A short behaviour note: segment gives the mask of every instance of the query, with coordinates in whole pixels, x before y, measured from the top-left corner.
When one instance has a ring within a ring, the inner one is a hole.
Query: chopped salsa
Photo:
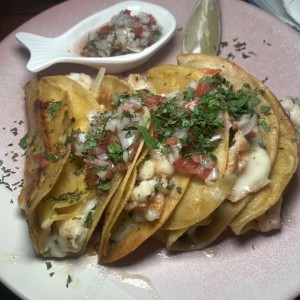
[[[144,12],[140,12],[136,15],[133,15],[131,11],[127,9],[121,11],[118,15],[113,16],[111,20],[96,31],[89,33],[87,42],[84,46],[80,54],[85,57],[108,57],[140,52],[141,51],[158,41],[162,34],[162,29],[154,17],[150,14]]]

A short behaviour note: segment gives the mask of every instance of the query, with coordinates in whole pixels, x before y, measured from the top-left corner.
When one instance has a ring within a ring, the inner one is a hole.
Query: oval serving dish
[[[92,15],[84,19],[63,34],[55,38],[50,38],[44,37],[30,33],[22,32],[17,32],[16,39],[29,49],[30,53],[30,58],[27,64],[27,69],[32,72],[37,72],[57,63],[73,63],[87,65],[95,68],[104,67],[108,73],[118,73],[128,71],[144,63],[149,59],[163,46],[168,42],[175,33],[176,25],[176,21],[173,15],[169,11],[162,7],[154,4],[140,1],[123,1],[119,3]],[[81,48],[86,40],[89,32],[95,31],[108,22],[115,15],[125,9],[131,10],[134,16],[140,12],[145,12],[154,16],[157,22],[162,28],[163,32],[159,40],[152,45],[137,53],[127,54],[109,57],[84,57],[80,55]]]

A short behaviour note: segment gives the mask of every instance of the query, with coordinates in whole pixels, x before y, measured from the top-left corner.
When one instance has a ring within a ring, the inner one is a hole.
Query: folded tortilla
[[[241,234],[251,229],[255,229],[261,231],[267,231],[280,228],[280,212],[281,196],[288,183],[296,170],[298,162],[297,148],[294,130],[288,118],[274,95],[259,81],[231,62],[219,57],[213,57],[205,55],[189,54],[191,55],[178,55],[178,63],[182,65],[192,66],[196,68],[205,68],[209,67],[223,70],[220,73],[233,84],[236,89],[241,88],[245,83],[250,84],[252,88],[265,91],[260,98],[260,105],[255,109],[259,117],[259,133],[261,137],[260,143],[264,146],[269,156],[271,163],[271,169],[268,176],[269,180],[268,184],[262,187],[258,190],[247,193],[241,198],[235,199],[229,196],[229,200],[225,200],[212,214],[207,216],[210,220],[209,224],[201,224],[201,220],[193,225],[189,227],[179,229],[162,231],[158,237],[165,242],[169,250],[182,251],[202,249],[210,244],[225,230],[229,227],[233,230],[235,234]],[[272,107],[268,111],[267,115],[260,116],[265,107]],[[247,182],[247,176],[237,175],[244,179],[238,182]],[[258,165],[255,171],[258,175],[262,168]],[[205,218],[201,219],[205,222]]]
[[[187,174],[175,169],[174,173],[166,180],[173,183],[175,187],[170,194],[166,195],[162,205],[161,215],[153,220],[147,217],[153,203],[151,199],[158,197],[159,192],[154,190],[148,195],[147,202],[142,195],[140,200],[135,199],[136,190],[148,190],[147,181],[141,179],[141,175],[148,162],[152,161],[153,150],[148,150],[138,163],[132,175],[120,190],[119,195],[119,200],[112,201],[108,208],[103,229],[99,252],[100,262],[105,263],[118,260],[134,250],[159,229],[172,229],[185,228],[192,225],[208,215],[219,206],[230,192],[235,181],[235,176],[231,174],[225,175],[229,138],[229,121],[226,111],[223,117],[224,121],[222,133],[222,137],[211,154],[217,162],[219,176],[216,181],[206,182],[197,175]],[[147,73],[147,82],[150,90],[155,94],[167,94],[167,97],[172,98],[173,93],[188,91],[191,82],[196,83],[204,77],[216,73],[215,71],[207,68],[203,69],[197,69],[179,66],[167,65],[150,69]],[[139,201],[148,203],[140,203],[132,212],[129,207]],[[150,110],[155,100],[151,100],[146,96],[145,102],[150,104]],[[162,175],[154,173],[153,177],[149,177],[149,182]],[[160,157],[158,164],[165,164]],[[185,103],[188,107],[193,102],[191,98],[191,102]],[[159,149],[160,156],[165,157]],[[180,194],[176,187],[180,187]],[[142,216],[137,216],[139,212]],[[195,208],[197,204],[199,209]]]
[[[116,86],[122,81],[115,77],[104,78],[100,88],[110,92],[107,97],[103,94],[99,104],[92,93],[73,80],[65,76],[50,76],[41,79],[32,81],[25,86],[28,123],[28,157],[25,168],[25,182],[19,198],[20,206],[26,210],[32,242],[37,253],[44,256],[59,257],[82,254],[85,250],[86,246],[106,207],[125,175],[125,169],[115,172],[109,183],[109,187],[99,187],[92,183],[87,173],[92,169],[87,167],[87,158],[81,157],[76,146],[76,141],[80,136],[84,141],[86,133],[90,136],[89,132],[94,114],[112,114],[112,107],[108,105],[111,95],[111,82]],[[130,172],[130,163],[134,165],[143,146],[142,139],[132,160],[128,160],[128,172]],[[126,91],[130,90],[130,85],[122,86],[119,90]],[[148,110],[144,109],[143,119],[149,119]],[[83,148],[83,152],[88,151]]]

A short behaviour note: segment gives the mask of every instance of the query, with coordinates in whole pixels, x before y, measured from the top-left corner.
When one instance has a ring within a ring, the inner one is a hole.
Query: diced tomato
[[[197,100],[192,100],[194,101],[187,102],[183,105],[184,107],[185,108],[189,110],[193,111],[194,108],[198,106],[199,106],[199,101]]]
[[[156,24],[156,20],[152,14],[150,14],[150,19],[148,24],[151,25],[155,25]]]
[[[149,46],[154,44],[154,40],[150,38],[148,44],[149,42]]]
[[[135,35],[138,37],[141,37],[144,32],[144,30],[142,26],[138,26],[140,27],[137,27],[135,31]]]
[[[157,131],[153,131],[153,137],[155,140],[158,136],[159,132]]]
[[[51,164],[51,163],[47,158],[40,154],[39,154],[37,155],[36,156],[36,160],[40,168],[45,169]]]
[[[86,163],[85,166],[85,178],[86,182],[90,183],[91,184],[95,184],[98,180],[99,177],[95,174],[95,167],[90,163]]]
[[[140,22],[140,18],[137,16],[133,16],[133,21],[137,23]]]
[[[108,151],[107,150],[108,145],[112,143],[113,141],[117,141],[115,142],[120,143],[120,141],[118,137],[119,136],[117,136],[113,133],[109,133],[104,141],[100,146],[100,148],[104,150],[104,151]]]
[[[104,33],[109,32],[112,28],[112,26],[108,24],[106,25],[105,25],[99,29],[100,34],[101,33]]]
[[[250,135],[251,139],[255,139],[259,136],[258,135],[256,132],[252,131],[251,130]]]
[[[106,175],[105,178],[105,180],[107,180],[111,181],[113,178],[115,174],[116,173],[112,170],[109,170]]]
[[[215,86],[213,84],[205,82],[202,82],[200,81],[197,86],[196,91],[196,96],[199,97],[205,94],[207,94],[215,88]]]
[[[205,69],[201,69],[205,74],[210,75],[221,74],[222,70],[220,69],[215,69],[207,68],[203,68]]]
[[[184,173],[193,174],[195,173],[197,168],[198,168],[200,164],[191,159],[187,159],[185,160],[181,158],[178,158],[175,162],[175,168],[179,170]]]
[[[133,102],[128,101],[124,101],[126,102],[123,102],[122,107],[123,111],[131,111],[129,110],[133,111],[136,111],[137,107],[136,106]]]
[[[126,14],[130,16],[131,15],[131,11],[129,9],[125,9],[124,12],[124,14]]]
[[[163,96],[157,95],[153,95],[152,97],[148,97],[144,99],[145,103],[148,108],[157,108],[159,105],[161,101],[162,97]]]
[[[181,157],[175,161],[175,168],[180,171],[187,174],[193,174],[197,175],[202,179],[206,179],[210,173],[211,171],[211,169],[207,168],[203,168],[203,170],[200,166],[202,165],[198,162],[196,162],[192,159],[184,159]]]
[[[171,146],[175,146],[178,142],[178,137],[169,137],[166,139],[166,143]]]

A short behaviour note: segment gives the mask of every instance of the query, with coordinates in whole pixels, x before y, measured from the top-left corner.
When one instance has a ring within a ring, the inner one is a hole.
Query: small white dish
[[[149,59],[163,46],[168,42],[175,33],[176,25],[176,21],[173,15],[169,11],[162,7],[151,3],[139,1],[123,1],[119,3],[92,15],[84,19],[63,34],[55,38],[50,38],[44,37],[30,33],[22,32],[18,32],[16,35],[17,40],[27,47],[31,55],[27,65],[27,69],[32,72],[37,72],[57,63],[74,63],[86,65],[96,68],[105,67],[108,73],[119,73],[131,70],[144,63]],[[129,9],[135,15],[142,11],[151,14],[155,17],[158,24],[162,27],[163,31],[162,35],[157,42],[138,53],[129,54],[111,57],[82,57],[80,54],[80,47],[87,38],[88,33],[96,30],[109,21],[115,15],[125,9]]]

